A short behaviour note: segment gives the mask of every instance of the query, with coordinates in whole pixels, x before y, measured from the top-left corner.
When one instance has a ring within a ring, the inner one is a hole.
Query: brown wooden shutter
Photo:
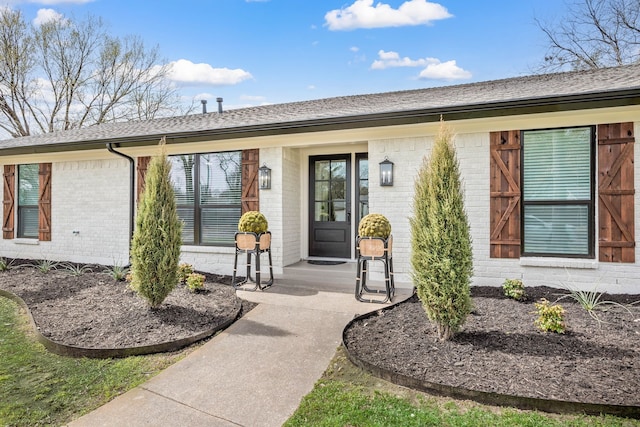
[[[242,194],[241,198],[242,206],[242,213],[249,211],[259,211],[259,194],[258,179],[259,157],[259,149],[242,150]]]
[[[4,168],[3,181],[4,185],[3,194],[3,239],[14,239],[14,230],[15,188],[15,165],[5,165]]]
[[[137,200],[139,201],[141,197],[142,192],[144,191],[145,185],[146,173],[151,159],[150,155],[145,157],[137,157]]]
[[[38,201],[39,219],[39,241],[51,241],[51,179],[52,163],[41,163],[39,166],[39,197]]]
[[[520,211],[521,201],[520,178],[520,153],[521,147],[519,131],[490,132],[490,248],[490,258],[519,258],[521,243],[521,216]]]
[[[599,182],[598,186],[599,208],[599,261],[604,262],[635,262],[635,242],[634,223],[635,219],[634,204],[634,137],[633,122],[598,125],[598,168]]]

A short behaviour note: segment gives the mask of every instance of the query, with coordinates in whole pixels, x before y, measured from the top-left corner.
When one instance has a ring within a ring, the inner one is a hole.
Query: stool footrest
[[[356,280],[355,297],[359,302],[376,303],[384,304],[392,301],[395,294],[395,289],[392,259],[388,254],[381,257],[377,257],[373,259],[359,255],[358,259]],[[385,277],[384,284],[384,289],[378,289],[367,287],[367,278],[369,270],[367,264],[371,261],[379,261],[383,263]],[[370,294],[384,296],[384,298],[371,298],[371,295],[365,295]]]

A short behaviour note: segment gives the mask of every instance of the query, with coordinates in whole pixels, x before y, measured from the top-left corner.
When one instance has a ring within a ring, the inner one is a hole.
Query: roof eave
[[[640,87],[626,90],[576,95],[560,96],[520,100],[514,100],[446,107],[440,107],[401,111],[275,123],[165,134],[150,134],[130,137],[110,138],[41,145],[13,147],[0,150],[0,156],[32,154],[99,149],[104,148],[109,143],[122,147],[131,147],[153,145],[163,137],[171,144],[290,134],[400,125],[436,122],[441,118],[450,122],[460,120],[569,111],[640,105]]]

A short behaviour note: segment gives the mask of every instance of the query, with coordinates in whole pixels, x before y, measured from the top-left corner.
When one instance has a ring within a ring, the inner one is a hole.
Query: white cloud
[[[374,61],[371,66],[371,69],[376,69],[380,70],[388,68],[403,67],[425,67],[420,73],[418,78],[423,79],[441,79],[450,80],[471,78],[471,73],[457,66],[455,60],[448,61],[443,63],[438,58],[430,58],[412,59],[408,57],[401,57],[397,52],[380,50],[378,54],[379,59]]]
[[[59,13],[52,9],[47,8],[45,9],[38,9],[36,17],[33,21],[34,25],[39,26],[49,22],[58,21],[62,21],[65,19],[63,15]]]
[[[455,59],[442,63],[441,62],[429,64],[425,69],[420,72],[419,77],[421,79],[440,79],[449,80],[468,79],[472,77],[472,73],[457,66]]]
[[[374,61],[371,66],[371,69],[382,69],[398,67],[413,67],[426,66],[433,63],[437,63],[440,61],[435,58],[427,58],[414,60],[407,57],[400,58],[400,56],[397,52],[380,50],[378,53],[379,59]]]
[[[54,91],[50,81],[41,77],[35,78],[36,90],[33,96],[33,100],[38,107],[46,111],[50,111],[50,107],[59,99]],[[78,114],[84,111],[84,106],[80,103],[75,102],[70,107],[70,112],[73,114]]]
[[[194,84],[227,85],[234,85],[253,77],[250,73],[242,69],[214,68],[210,65],[205,63],[200,63],[196,64],[186,59],[180,59],[169,64],[170,68],[168,75],[170,80],[181,83]]]
[[[331,30],[349,30],[361,28],[373,28],[426,25],[435,20],[445,19],[453,16],[442,5],[424,0],[408,0],[401,4],[397,10],[387,4],[381,3],[373,4],[374,0],[356,0],[352,5],[343,8],[330,11],[325,14],[325,24]]]
[[[38,88],[38,92],[37,92],[39,100],[45,103],[52,103],[56,101],[56,97],[49,81],[46,79],[38,77],[36,80],[36,87]]]
[[[350,65],[366,62],[367,59],[365,54],[359,54],[360,49],[356,46],[353,46],[348,49],[353,53],[353,55],[352,59],[347,63]]]
[[[202,92],[204,93],[199,93],[193,96],[193,99],[200,100],[209,100],[214,99],[217,97],[215,95],[207,92]]]

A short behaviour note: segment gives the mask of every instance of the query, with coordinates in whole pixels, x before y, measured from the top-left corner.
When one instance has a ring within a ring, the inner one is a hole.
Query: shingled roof
[[[438,120],[441,114],[447,120],[515,114],[620,105],[640,105],[640,64],[595,70],[538,75],[451,86],[363,95],[348,96],[229,110],[221,114],[216,112],[133,122],[110,123],[72,130],[0,141],[0,155],[34,152],[48,152],[62,150],[96,148],[110,142],[125,145],[144,145],[154,143],[162,136],[166,136],[169,142],[209,140],[323,130],[422,122]]]

